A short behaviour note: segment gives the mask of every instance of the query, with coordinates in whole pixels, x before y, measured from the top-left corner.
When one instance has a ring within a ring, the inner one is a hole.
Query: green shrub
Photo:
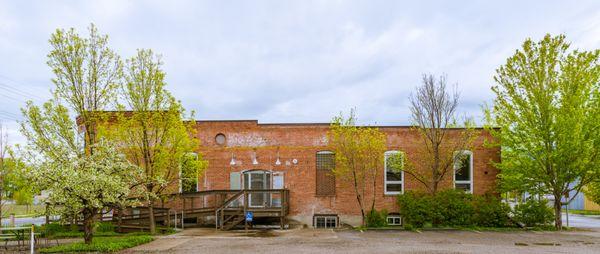
[[[525,224],[527,226],[534,226],[545,225],[553,221],[554,215],[553,210],[548,205],[548,201],[543,199],[541,200],[536,200],[532,198],[527,201],[523,203],[516,205],[514,209],[514,215],[513,219],[518,222]]]
[[[400,208],[400,214],[403,219],[403,223],[404,227],[417,228],[422,228],[426,223],[431,222],[432,214],[432,197],[429,195],[424,193],[408,191],[403,194],[398,196],[397,201]]]
[[[43,225],[41,229],[41,231],[46,233],[49,235],[53,235],[60,232],[65,232],[69,231],[68,227],[67,226],[56,223],[48,223],[50,224]]]
[[[374,228],[383,227],[387,226],[387,217],[388,213],[386,209],[379,211],[378,211],[374,209],[374,210],[369,211],[366,215],[366,226],[369,227]]]
[[[153,240],[153,236],[143,235],[139,235],[135,236],[113,237],[94,237],[91,244],[86,244],[82,242],[73,243],[61,245],[45,248],[40,250],[41,253],[54,253],[77,252],[115,252],[124,249],[129,248],[149,242]]]
[[[409,191],[402,195],[398,195],[398,202],[405,229],[420,228],[430,223],[433,227],[446,226],[462,226],[503,227],[508,225],[508,215],[510,208],[495,196],[488,195],[484,196],[475,196],[459,190],[445,190],[438,192],[434,197],[428,194]]]
[[[108,222],[100,222],[96,223],[96,232],[113,232],[115,231],[115,227],[112,223]]]
[[[472,195],[460,190],[446,190],[438,192],[433,198],[432,207],[432,224],[435,226],[441,225],[448,226],[465,226],[472,225],[472,220],[474,212],[472,201]]]
[[[473,224],[482,227],[504,227],[509,225],[509,216],[510,208],[507,204],[502,202],[499,198],[489,195],[479,196],[473,197],[473,205],[474,209],[473,220]]]

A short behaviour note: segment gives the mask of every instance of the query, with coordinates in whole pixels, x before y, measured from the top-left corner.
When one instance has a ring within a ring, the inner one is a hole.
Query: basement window
[[[401,217],[398,215],[388,215],[387,218],[387,224],[392,226],[401,225]]]
[[[337,215],[314,215],[313,218],[313,227],[316,228],[337,228],[339,220]]]

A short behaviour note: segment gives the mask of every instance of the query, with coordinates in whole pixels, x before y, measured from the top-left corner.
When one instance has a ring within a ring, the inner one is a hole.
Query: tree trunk
[[[148,202],[149,220],[150,232],[151,234],[155,234],[156,233],[155,216],[154,212],[153,201],[151,197]]]
[[[123,209],[120,207],[119,206],[118,213],[118,229],[119,233],[122,233],[123,232],[122,227],[122,221]]]
[[[364,209],[362,205],[362,202],[360,201],[360,197],[357,196],[357,198],[359,201],[361,212],[361,223],[362,227],[365,227],[366,226],[365,219],[365,214]]]
[[[561,201],[562,195],[556,195],[555,193],[554,197],[555,199],[554,203],[555,219],[555,228],[558,230],[562,230],[562,203]]]
[[[93,233],[93,228],[95,216],[95,212],[91,211],[90,212],[84,213],[84,219],[83,223],[84,229],[84,240],[85,244],[90,244],[92,243]]]

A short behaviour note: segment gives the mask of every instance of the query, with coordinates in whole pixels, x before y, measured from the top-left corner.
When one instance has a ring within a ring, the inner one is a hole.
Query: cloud
[[[409,3],[401,1],[239,1],[235,2],[169,1],[0,1],[0,57],[11,61],[0,61],[0,81],[47,98],[51,84],[52,73],[45,64],[49,35],[57,28],[74,27],[83,34],[90,23],[95,23],[103,33],[109,34],[111,45],[124,57],[131,57],[137,48],[150,48],[162,54],[170,91],[201,119],[257,119],[263,122],[325,122],[341,111],[357,108],[360,121],[365,124],[410,124],[407,96],[419,84],[422,73],[447,74],[449,82],[456,83],[462,97],[460,111],[477,119],[481,116],[480,104],[491,101],[494,70],[528,37],[536,39],[547,33],[565,33],[574,46],[585,49],[599,48],[600,44],[600,5],[595,1],[579,1],[576,6],[560,1],[531,1],[474,2],[430,1],[423,3]],[[17,113],[22,103],[9,102],[0,96],[2,110]]]

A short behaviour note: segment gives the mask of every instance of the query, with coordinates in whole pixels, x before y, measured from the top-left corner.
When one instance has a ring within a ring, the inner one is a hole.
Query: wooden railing
[[[256,213],[263,212],[269,212],[275,214],[273,217],[278,217],[281,219],[287,215],[289,210],[289,191],[286,189],[261,189],[257,190],[241,190],[223,202],[223,204],[215,210],[215,228],[226,229],[226,223],[231,222],[229,226],[235,226],[235,222],[232,221],[242,222],[247,212],[252,212]]]
[[[169,200],[164,204],[165,208],[157,207],[153,208],[154,212],[155,221],[164,223],[168,229],[173,221],[176,227],[180,222],[183,227],[183,220],[187,218],[198,218],[204,216],[215,216],[215,222],[216,228],[227,229],[226,225],[232,227],[239,223],[243,222],[243,218],[248,211],[254,212],[255,216],[270,217],[278,217],[283,221],[289,210],[289,190],[285,189],[254,189],[252,190],[213,190],[173,194],[169,196]],[[148,227],[150,218],[149,208],[145,207],[128,207],[120,210],[116,209],[111,213],[105,214],[98,218],[101,221],[112,221],[119,229],[123,226],[138,227]]]

